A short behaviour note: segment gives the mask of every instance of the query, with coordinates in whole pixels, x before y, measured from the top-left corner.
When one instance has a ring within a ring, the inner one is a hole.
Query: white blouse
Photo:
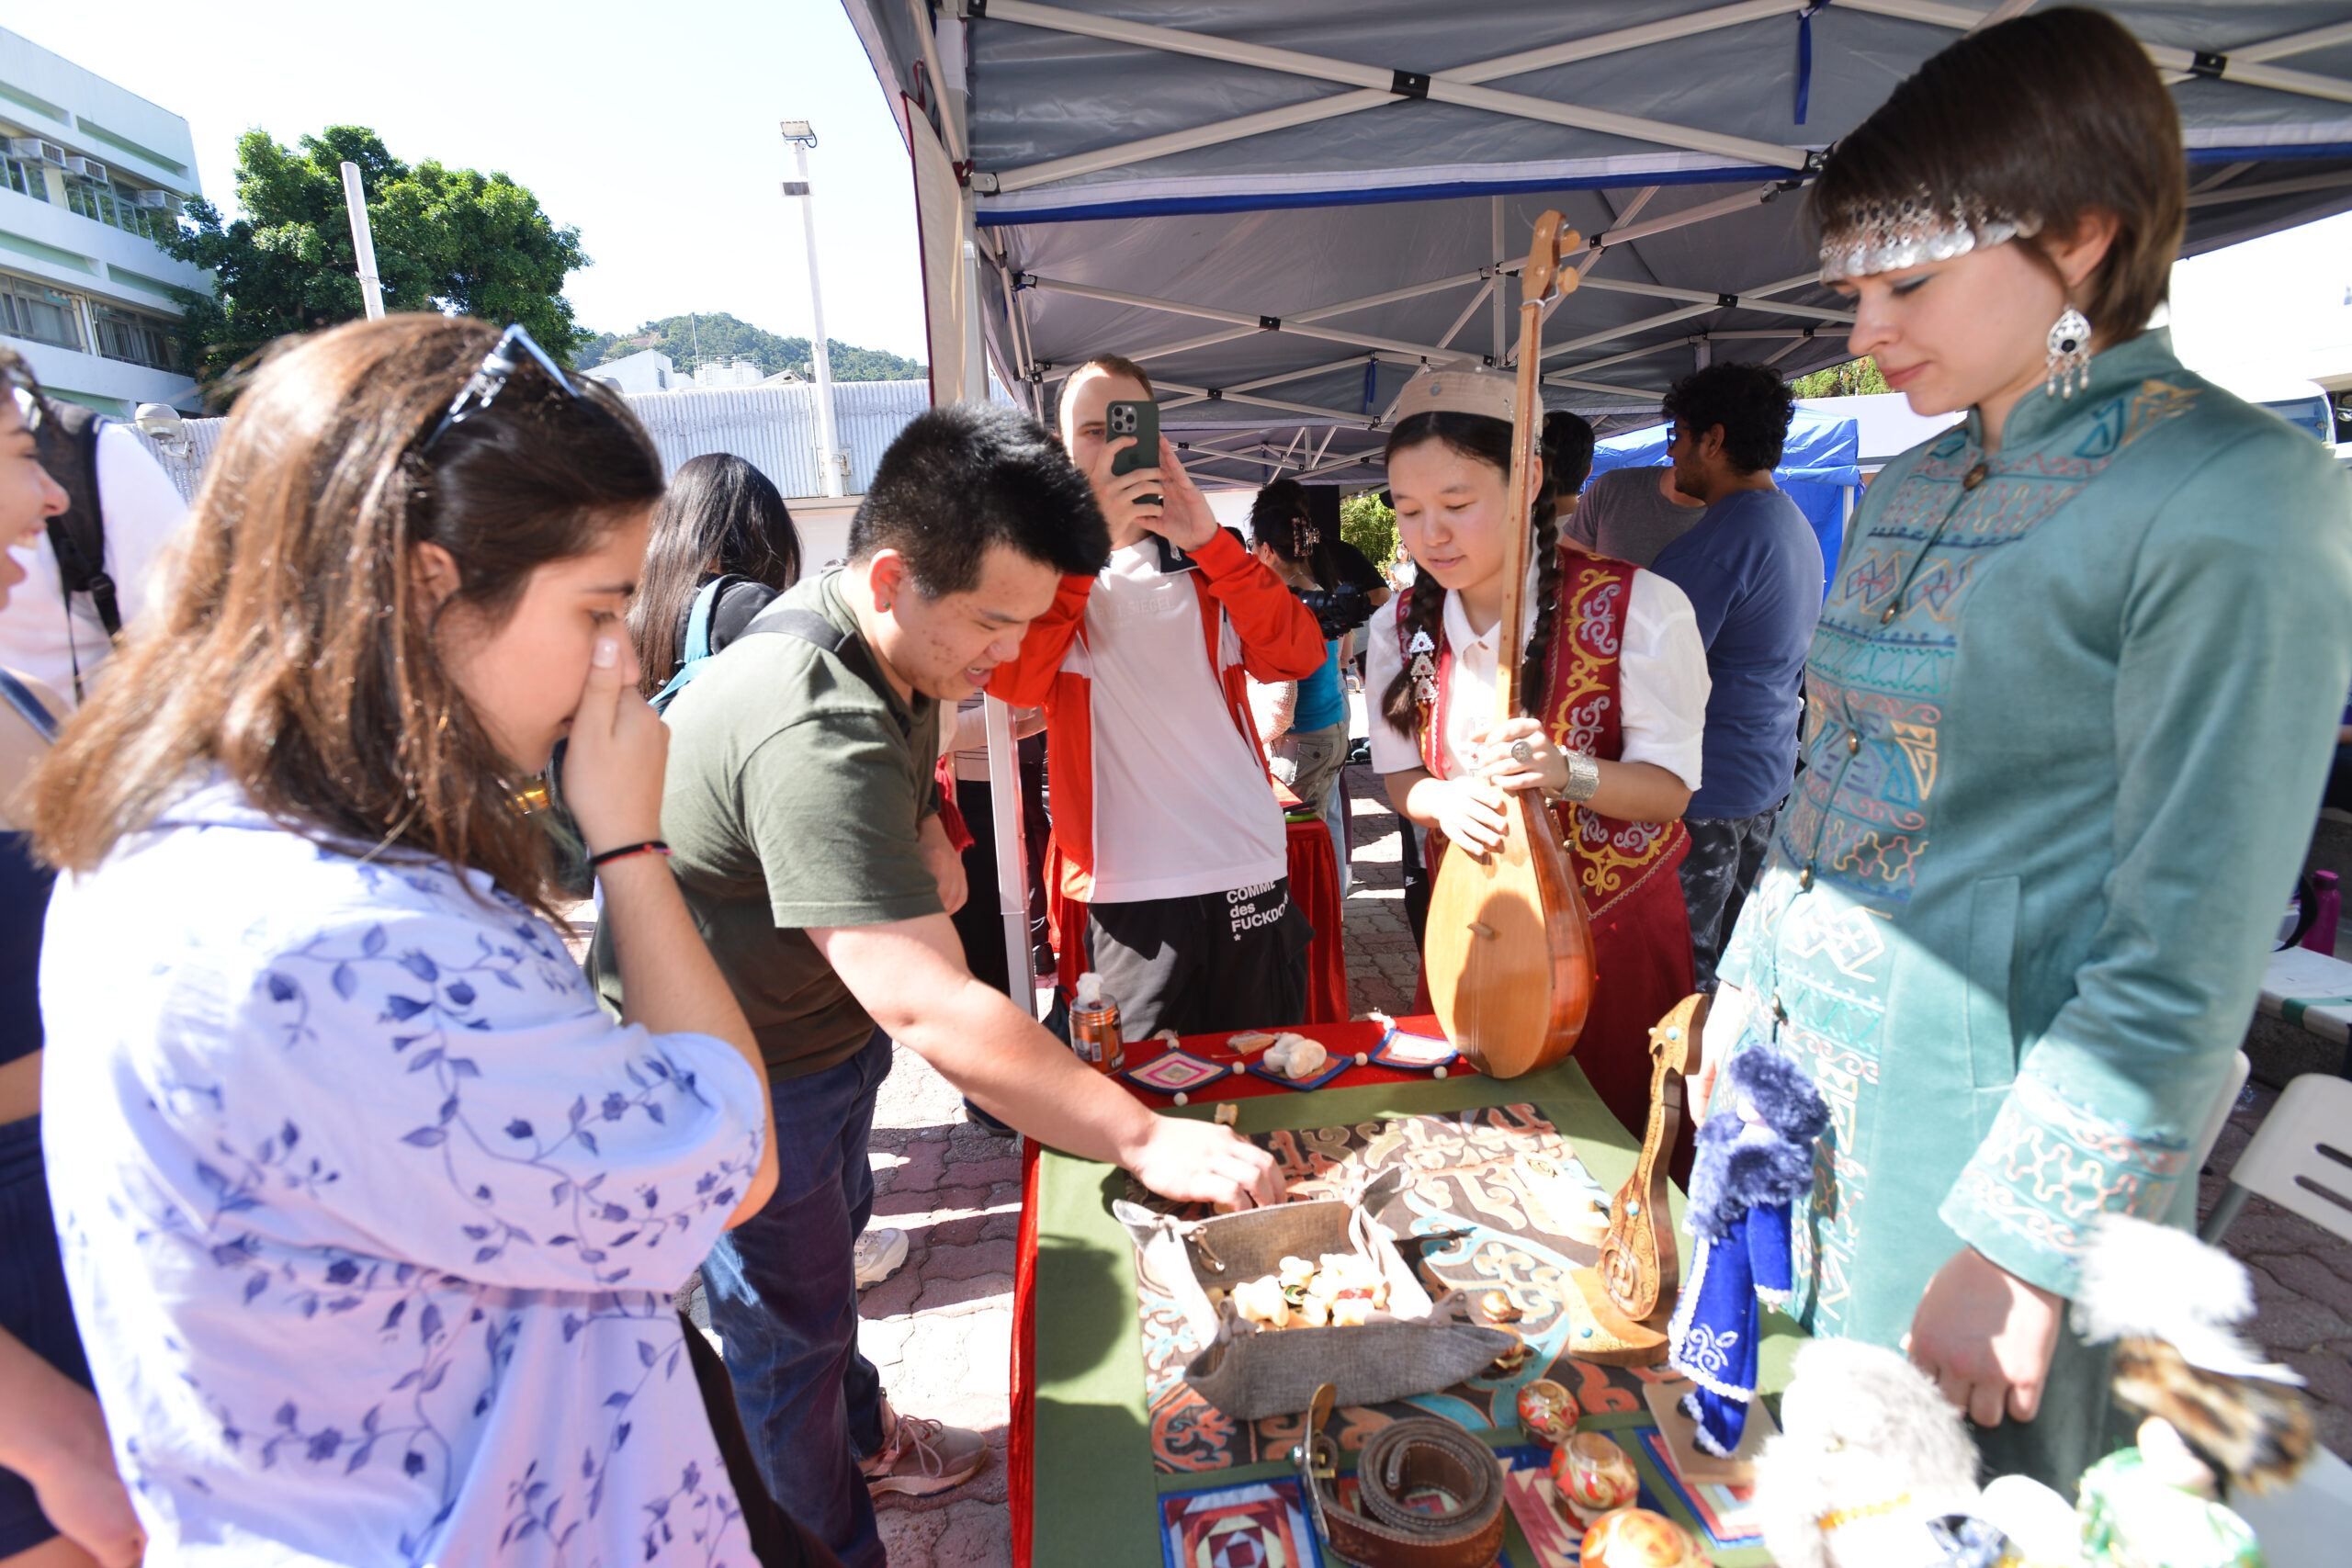
[[[220,782],[200,789],[89,875],[60,878],[48,919],[40,980],[51,1041],[43,1080],[45,1160],[76,1318],[153,1562],[227,1565],[748,1562],[751,1547],[682,1342],[670,1295],[706,1254],[756,1170],[763,1117],[756,1074],[724,1041],[611,1022],[551,928],[481,876],[435,863],[362,863],[277,827]]]
[[[1621,761],[1653,763],[1674,774],[1694,792],[1700,787],[1704,716],[1711,686],[1705,650],[1688,596],[1678,585],[1643,568],[1632,577],[1619,669]],[[1450,778],[1471,773],[1469,739],[1492,727],[1499,623],[1474,636],[1456,592],[1449,591],[1442,610],[1444,641],[1453,653],[1441,748]],[[1415,738],[1387,722],[1381,711],[1382,698],[1404,660],[1396,626],[1409,597],[1402,592],[1374,614],[1367,636],[1366,689],[1373,767],[1381,774],[1406,772],[1424,765]],[[1535,575],[1530,572],[1528,630],[1532,633]]]

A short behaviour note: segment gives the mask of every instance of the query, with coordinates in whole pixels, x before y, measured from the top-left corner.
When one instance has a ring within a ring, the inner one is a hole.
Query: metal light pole
[[[781,122],[782,136],[793,146],[797,179],[783,183],[784,195],[800,199],[808,256],[808,273],[813,321],[812,350],[820,436],[819,460],[824,494],[830,498],[843,495],[842,474],[836,457],[835,427],[828,349],[822,312],[818,245],[812,196],[808,173],[808,152],[818,141],[808,120],[787,120]]]
[[[340,168],[367,319],[382,320],[385,310],[372,241],[372,228],[367,212],[361,172],[356,162],[344,161]]]

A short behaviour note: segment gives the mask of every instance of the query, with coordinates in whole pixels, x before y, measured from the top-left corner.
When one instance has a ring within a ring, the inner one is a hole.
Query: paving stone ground
[[[877,1190],[875,1222],[908,1232],[910,1260],[894,1279],[864,1292],[861,1342],[898,1409],[984,1432],[992,1449],[988,1467],[967,1486],[933,1499],[884,1498],[879,1520],[893,1568],[1010,1568],[1010,1524],[1005,1481],[1012,1275],[1021,1190],[1017,1145],[965,1122],[956,1090],[903,1048],[880,1097],[871,1145]],[[2258,1307],[2254,1337],[2307,1377],[2323,1441],[2340,1455],[2352,1456],[2352,1246],[2258,1198],[2251,1201],[2224,1242],[2251,1269]],[[1371,1009],[1404,1014],[1412,1003],[1419,958],[1403,911],[1401,849],[1396,821],[1369,769],[1349,769],[1356,886],[1344,906],[1351,1006],[1357,1017]],[[2200,1210],[2211,1207],[2230,1168],[2278,1094],[2257,1083],[2233,1115],[2200,1182]]]

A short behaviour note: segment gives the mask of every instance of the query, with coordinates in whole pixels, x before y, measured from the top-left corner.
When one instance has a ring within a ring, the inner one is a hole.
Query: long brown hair
[[[629,609],[628,625],[640,664],[642,694],[650,699],[666,685],[683,662],[682,627],[707,571],[738,575],[781,592],[796,584],[801,573],[801,543],[786,505],[775,485],[747,460],[729,454],[707,454],[687,460],[675,473],[650,529],[646,562]]]
[[[31,826],[39,852],[57,866],[87,872],[214,766],[286,828],[344,849],[409,851],[484,872],[512,895],[547,909],[548,840],[514,802],[516,765],[502,756],[442,662],[433,632],[440,615],[462,602],[492,626],[503,623],[537,568],[593,550],[610,529],[662,494],[661,462],[617,394],[585,378],[571,398],[527,363],[490,407],[450,427],[426,457],[415,452],[497,339],[496,330],[470,320],[407,313],[340,328],[276,348],[236,404],[199,491],[167,597],[66,729],[36,781]],[[411,583],[413,549],[426,541],[446,548],[458,567],[458,588],[428,615]]]
[[[2138,335],[2167,296],[2170,268],[2181,244],[2187,209],[2186,168],[2177,107],[2137,39],[2112,17],[2083,7],[2057,7],[2002,22],[1952,42],[1896,87],[1882,106],[1831,149],[1809,198],[1815,222],[1831,233],[1853,227],[1868,210],[1921,197],[1937,213],[1973,206],[2040,226],[2037,234],[2018,241],[2023,253],[2054,274],[2042,243],[2073,236],[2088,212],[2105,210],[2118,220],[2117,237],[2084,288],[2084,309],[2100,342],[2112,344]]]
[[[1535,619],[1526,647],[1521,675],[1521,702],[1532,710],[1541,705],[1563,570],[1555,515],[1555,494],[1549,463],[1542,465],[1529,525],[1532,534],[1530,548],[1539,574],[1532,605]],[[1408,416],[1390,434],[1384,456],[1391,461],[1397,452],[1430,442],[1440,442],[1454,452],[1499,470],[1508,485],[1514,435],[1512,424],[1492,417],[1451,411],[1438,411]],[[1437,642],[1446,590],[1425,571],[1419,573],[1396,617],[1408,649],[1414,634],[1425,632]],[[1382,713],[1395,728],[1418,739],[1419,716],[1408,655],[1380,699]]]

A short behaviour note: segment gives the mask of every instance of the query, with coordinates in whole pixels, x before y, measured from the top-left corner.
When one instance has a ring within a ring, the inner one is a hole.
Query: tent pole
[[[1031,275],[1033,287],[1044,292],[1066,294],[1225,322],[1261,331],[1275,331],[1363,347],[1385,348],[1402,354],[1450,359],[1471,358],[1471,354],[1322,326],[1295,318],[1275,318],[1171,300]]]
[[[1314,308],[1283,319],[1287,321],[1317,321],[1351,311],[1416,298],[1490,277],[1488,271],[1481,270]],[[1125,355],[1137,362],[1216,345],[1250,336],[1262,329],[1254,325],[1151,346]],[[1056,369],[1045,378],[1048,381],[1062,379],[1071,373],[1075,367]]]
[[[1491,297],[1495,298],[1498,311],[1501,310],[1498,275],[1487,278],[1479,291],[1467,302],[1459,315],[1439,340],[1439,346],[1448,348],[1476,313],[1481,303]]]
[[[1004,193],[1354,113],[1396,102],[1388,71],[1136,24],[1078,17],[1053,7],[1001,0],[989,8],[990,18],[1014,21],[1352,84],[1363,89],[995,174],[993,189]],[[1473,85],[1804,9],[1808,0],[1750,0],[1738,4],[1584,38],[1437,73],[1431,78],[1430,96],[1444,101],[1466,101],[1449,93],[1479,93],[1485,100],[1513,100],[1555,111],[1592,113],[1516,95],[1487,92]],[[1660,122],[1625,120],[1618,125],[1585,127],[1679,146],[1687,143],[1626,128],[1630,125],[1690,135]],[[1793,167],[1785,157],[1757,158],[1754,152],[1770,144],[1749,142],[1739,157]],[[1506,113],[1522,112],[1483,101],[1476,105]],[[1171,34],[1170,41],[1141,34]],[[1325,69],[1298,69],[1297,61]]]
[[[2335,188],[2352,184],[2352,172],[2338,171],[2334,173],[2300,176],[2244,186],[2233,186],[2191,194],[2187,200],[2190,209],[2272,196]]]
[[[957,164],[967,164],[968,158],[965,131],[946,98],[946,88],[932,20],[925,0],[908,0],[908,5],[920,42],[923,61],[937,103],[938,116],[951,160]]]
[[[1374,423],[1363,413],[1257,397],[1219,388],[1217,400],[1208,399],[1209,388],[1156,379],[1155,384],[1159,389],[1209,400],[1220,400],[1272,409],[1330,421],[1352,426],[1368,426]]]
[[[2352,81],[2274,66],[2237,51],[2223,51],[2220,80],[2339,102],[2352,103]],[[1962,32],[1973,31],[1988,19],[1984,13],[1932,0],[1840,0],[1846,8],[1945,27]],[[2154,64],[2177,80],[2191,74],[2198,56],[2189,50],[2142,41],[2141,46]],[[2299,43],[2292,38],[2274,42],[2294,44],[2295,51],[2320,45]]]
[[[1713,308],[1723,308],[1722,296],[1702,290],[1615,279],[1587,278],[1582,285],[1583,288],[1705,304]],[[1853,312],[1776,301],[1750,307],[1747,302],[1767,291],[1756,290],[1736,296],[1741,307],[1849,325],[1856,321]],[[1777,287],[1791,287],[1819,281],[1816,272]]]
[[[1507,306],[1501,283],[1504,265],[1509,258],[1505,249],[1505,213],[1503,197],[1498,195],[1491,198],[1491,254],[1496,270],[1495,287],[1491,289],[1493,348],[1487,364],[1498,367],[1508,363],[1510,346],[1507,338]]]
[[[983,705],[991,806],[991,822],[998,872],[996,891],[1006,948],[1007,981],[1014,1000],[1034,1014],[1036,1010],[1028,930],[1027,875],[1020,777],[1012,733],[1011,710],[1001,700],[988,696]],[[987,371],[979,314],[979,262],[968,196],[963,205],[965,237],[961,247],[964,356],[963,400],[977,402],[988,400]]]

